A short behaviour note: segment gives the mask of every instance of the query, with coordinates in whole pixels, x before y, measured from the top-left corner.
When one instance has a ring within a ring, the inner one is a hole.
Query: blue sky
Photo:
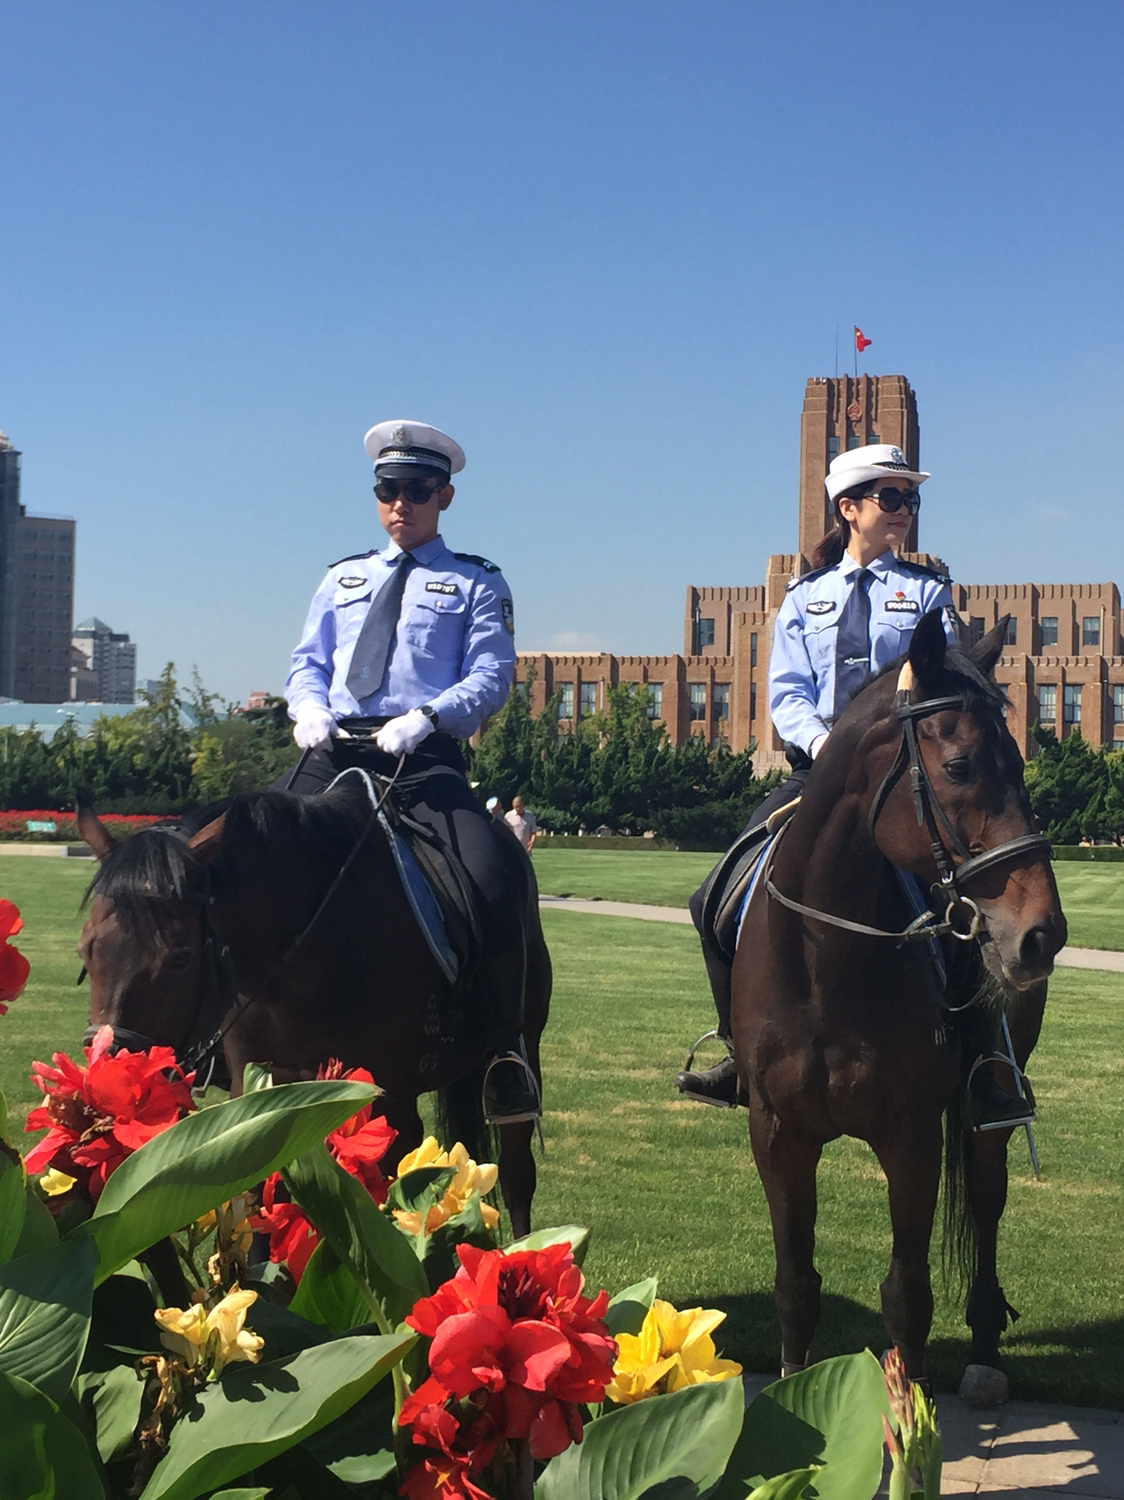
[[[136,639],[144,677],[173,661],[231,699],[280,686],[309,600],[327,562],[381,543],[362,435],[375,420],[407,416],[443,426],[469,454],[444,531],[452,546],[498,559],[513,586],[520,648],[679,651],[686,585],[760,583],[769,554],[794,548],[799,416],[806,377],[834,373],[836,328],[846,369],[854,322],[873,339],[863,369],[907,375],[919,395],[926,487],[920,540],[964,582],[1124,580],[1119,468],[1124,400],[1120,96],[1124,11],[1116,0],[1061,7],[1022,0],[776,5],[733,0],[512,3],[250,0],[181,4],[6,0],[0,97],[0,425],[23,452],[25,504],[78,518],[77,618],[95,613]]]

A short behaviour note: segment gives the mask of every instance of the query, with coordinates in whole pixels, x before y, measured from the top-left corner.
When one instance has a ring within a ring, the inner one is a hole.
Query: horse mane
[[[964,709],[970,712],[980,707],[1000,711],[1010,704],[1007,696],[999,685],[991,678],[985,675],[968,653],[950,645],[945,652],[943,673],[959,681],[951,683],[953,690],[961,693]],[[905,654],[868,676],[863,686],[868,686],[891,674],[898,675],[909,654]],[[942,691],[951,685],[945,682],[941,682]]]
[[[343,786],[336,793],[305,796],[279,791],[249,792],[190,812],[181,819],[152,825],[123,840],[102,862],[84,894],[83,906],[97,895],[112,903],[119,922],[132,938],[145,945],[168,949],[167,930],[177,907],[195,891],[200,891],[204,870],[208,871],[212,892],[236,885],[237,875],[231,851],[275,858],[278,848],[285,848],[294,871],[328,877],[340,868],[348,856],[371,810],[366,796],[354,796],[359,787]],[[211,864],[204,864],[190,846],[190,838],[225,813],[223,848]]]

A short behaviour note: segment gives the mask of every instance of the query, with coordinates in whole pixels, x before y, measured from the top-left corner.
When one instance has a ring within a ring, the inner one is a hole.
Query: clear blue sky
[[[1124,580],[1119,469],[1124,408],[1120,0],[762,4],[751,0],[424,3],[6,0],[0,102],[0,424],[24,454],[24,503],[78,518],[77,618],[96,613],[138,641],[141,675],[154,677],[169,658],[230,698],[280,686],[309,599],[328,561],[381,543],[362,435],[376,419],[411,416],[444,427],[469,453],[444,533],[454,547],[495,557],[513,585],[520,648],[678,651],[686,585],[760,583],[769,554],[794,548],[799,411],[806,377],[834,372],[837,326],[845,363],[855,322],[874,340],[862,368],[908,375],[918,394],[927,484],[920,540],[966,582]]]

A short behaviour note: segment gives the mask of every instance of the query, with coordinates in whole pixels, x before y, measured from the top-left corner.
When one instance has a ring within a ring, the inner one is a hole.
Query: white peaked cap
[[[919,485],[931,475],[927,472],[911,469],[901,448],[888,444],[873,444],[845,451],[832,460],[825,481],[828,499],[833,501],[845,491],[855,486],[882,478],[913,482]]]
[[[429,424],[408,419],[396,419],[378,423],[367,432],[365,440],[366,451],[377,466],[384,463],[420,465],[445,469],[451,475],[465,468],[466,459],[463,450],[452,438]]]

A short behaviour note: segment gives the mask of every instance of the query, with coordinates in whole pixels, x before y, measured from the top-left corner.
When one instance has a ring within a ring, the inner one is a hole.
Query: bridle
[[[200,1018],[208,988],[208,970],[213,971],[221,1003],[219,1014],[225,1018],[217,1029],[182,1055],[176,1047],[177,1064],[185,1075],[209,1061],[205,1081],[194,1086],[193,1093],[204,1093],[212,1077],[226,1035],[251,1003],[239,990],[230,948],[218,931],[214,918],[215,899],[209,866],[203,870],[203,889],[187,893],[184,899],[201,903],[204,928],[203,955],[194,1009],[184,1035],[191,1036]],[[403,769],[405,758],[401,754],[392,776],[374,778],[385,783],[377,798],[370,781],[373,773],[361,772],[372,809],[349,853],[310,918],[279,957],[260,987],[265,989],[286,968],[325,911],[370,834]],[[111,1023],[114,1045],[145,1052],[160,1044],[146,1034]],[[101,1028],[90,1025],[83,1034],[83,1046],[88,1046]],[[353,767],[341,772],[337,780],[360,769]],[[87,972],[84,966],[77,981],[80,985]]]
[[[909,697],[917,682],[911,666],[907,661],[898,678],[896,716],[903,730],[896,756],[872,801],[866,825],[874,843],[877,821],[893,789],[908,768],[918,825],[925,824],[940,879],[931,889],[932,907],[904,929],[896,932],[862,924],[804,905],[781,893],[771,878],[772,857],[764,879],[768,895],[785,907],[828,924],[864,935],[896,939],[899,943],[921,941],[947,934],[961,941],[981,941],[986,935],[986,920],[975,901],[963,893],[962,885],[987,869],[1033,852],[1049,857],[1051,842],[1042,834],[1025,834],[974,856],[965,845],[943,809],[921,755],[916,726],[920,720],[947,710],[964,711],[964,703],[960,695],[927,699],[914,704]],[[967,915],[967,928],[958,925]]]

